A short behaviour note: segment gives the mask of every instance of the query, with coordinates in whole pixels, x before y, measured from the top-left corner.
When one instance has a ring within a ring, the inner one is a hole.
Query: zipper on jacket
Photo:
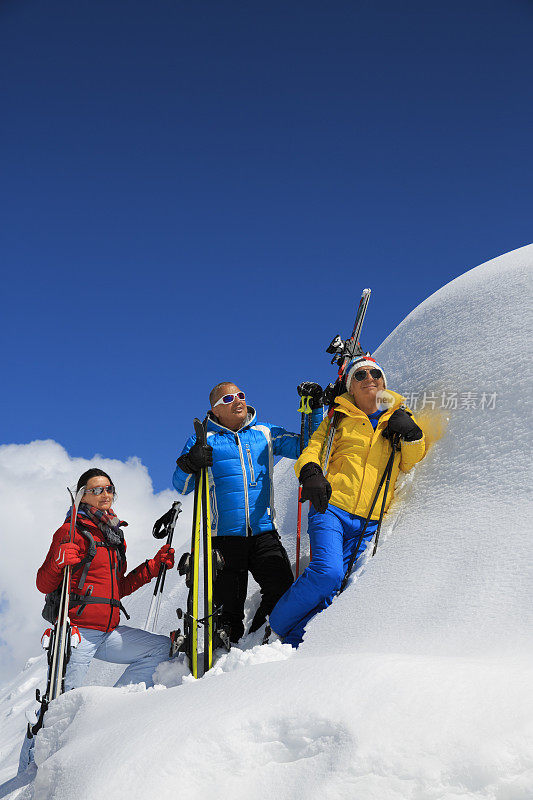
[[[211,525],[212,535],[216,537],[218,530],[218,507],[216,494],[216,490],[214,483],[209,487],[209,495],[211,507]]]
[[[107,548],[108,553],[110,565],[111,585],[111,599],[114,599],[114,583],[113,579],[114,573],[112,557],[111,552],[111,548]],[[110,603],[110,613],[108,622],[106,632],[109,632],[112,619],[113,607]]]
[[[238,446],[244,485],[245,505],[246,534],[251,536],[251,532],[249,520],[249,512],[248,489],[248,480],[246,472],[244,457],[240,440],[238,435],[236,432],[235,437]]]
[[[246,443],[246,448],[248,460],[250,471],[250,486],[255,486],[256,484],[252,458],[251,453],[250,446]]]

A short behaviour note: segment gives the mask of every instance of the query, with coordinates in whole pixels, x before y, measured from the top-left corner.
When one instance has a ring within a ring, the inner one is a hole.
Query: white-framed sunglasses
[[[232,403],[236,399],[245,400],[245,393],[241,391],[236,393],[223,395],[214,405],[213,408],[221,404],[228,404]]]

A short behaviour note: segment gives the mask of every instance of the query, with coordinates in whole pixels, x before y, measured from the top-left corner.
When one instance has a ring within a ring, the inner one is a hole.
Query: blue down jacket
[[[300,453],[299,434],[287,432],[284,428],[266,423],[257,423],[255,409],[248,405],[248,417],[242,428],[235,432],[223,426],[209,413],[207,428],[208,444],[213,447],[213,465],[209,470],[212,530],[212,535],[237,536],[255,535],[275,528],[275,515],[273,478],[274,456],[283,456],[297,460]],[[184,496],[194,489],[195,476],[184,472],[177,466],[173,476],[173,486]],[[311,433],[315,430],[322,420],[324,410],[320,408],[313,411],[311,418]],[[193,434],[187,441],[181,455],[189,451],[197,439]]]

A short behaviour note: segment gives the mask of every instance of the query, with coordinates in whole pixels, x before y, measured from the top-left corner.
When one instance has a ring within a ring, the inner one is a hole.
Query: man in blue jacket
[[[209,476],[213,545],[223,556],[224,566],[215,579],[214,602],[222,611],[218,627],[221,641],[237,642],[244,633],[244,607],[247,595],[248,571],[260,586],[262,600],[251,623],[250,632],[258,630],[279,599],[293,582],[291,565],[276,528],[275,519],[273,472],[275,455],[297,459],[300,454],[300,436],[281,427],[257,422],[255,409],[246,404],[245,394],[232,382],[223,382],[214,387],[210,394],[211,407],[207,417],[207,445],[201,446],[193,435],[188,439],[179,458],[173,477],[173,485],[181,494],[187,494],[194,489],[194,475],[204,466],[209,467]],[[317,383],[300,384],[299,392],[311,395],[311,432],[322,422],[322,389]]]

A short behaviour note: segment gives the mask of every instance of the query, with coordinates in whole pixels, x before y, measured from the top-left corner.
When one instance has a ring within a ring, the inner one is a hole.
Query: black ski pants
[[[223,607],[219,624],[228,629],[231,641],[237,642],[244,633],[244,608],[247,595],[248,577],[249,571],[260,587],[261,601],[251,624],[250,633],[258,630],[281,597],[293,583],[293,575],[289,559],[276,530],[271,530],[252,536],[213,536],[212,546],[220,552],[224,560],[224,566],[216,577],[213,590],[215,607]]]

